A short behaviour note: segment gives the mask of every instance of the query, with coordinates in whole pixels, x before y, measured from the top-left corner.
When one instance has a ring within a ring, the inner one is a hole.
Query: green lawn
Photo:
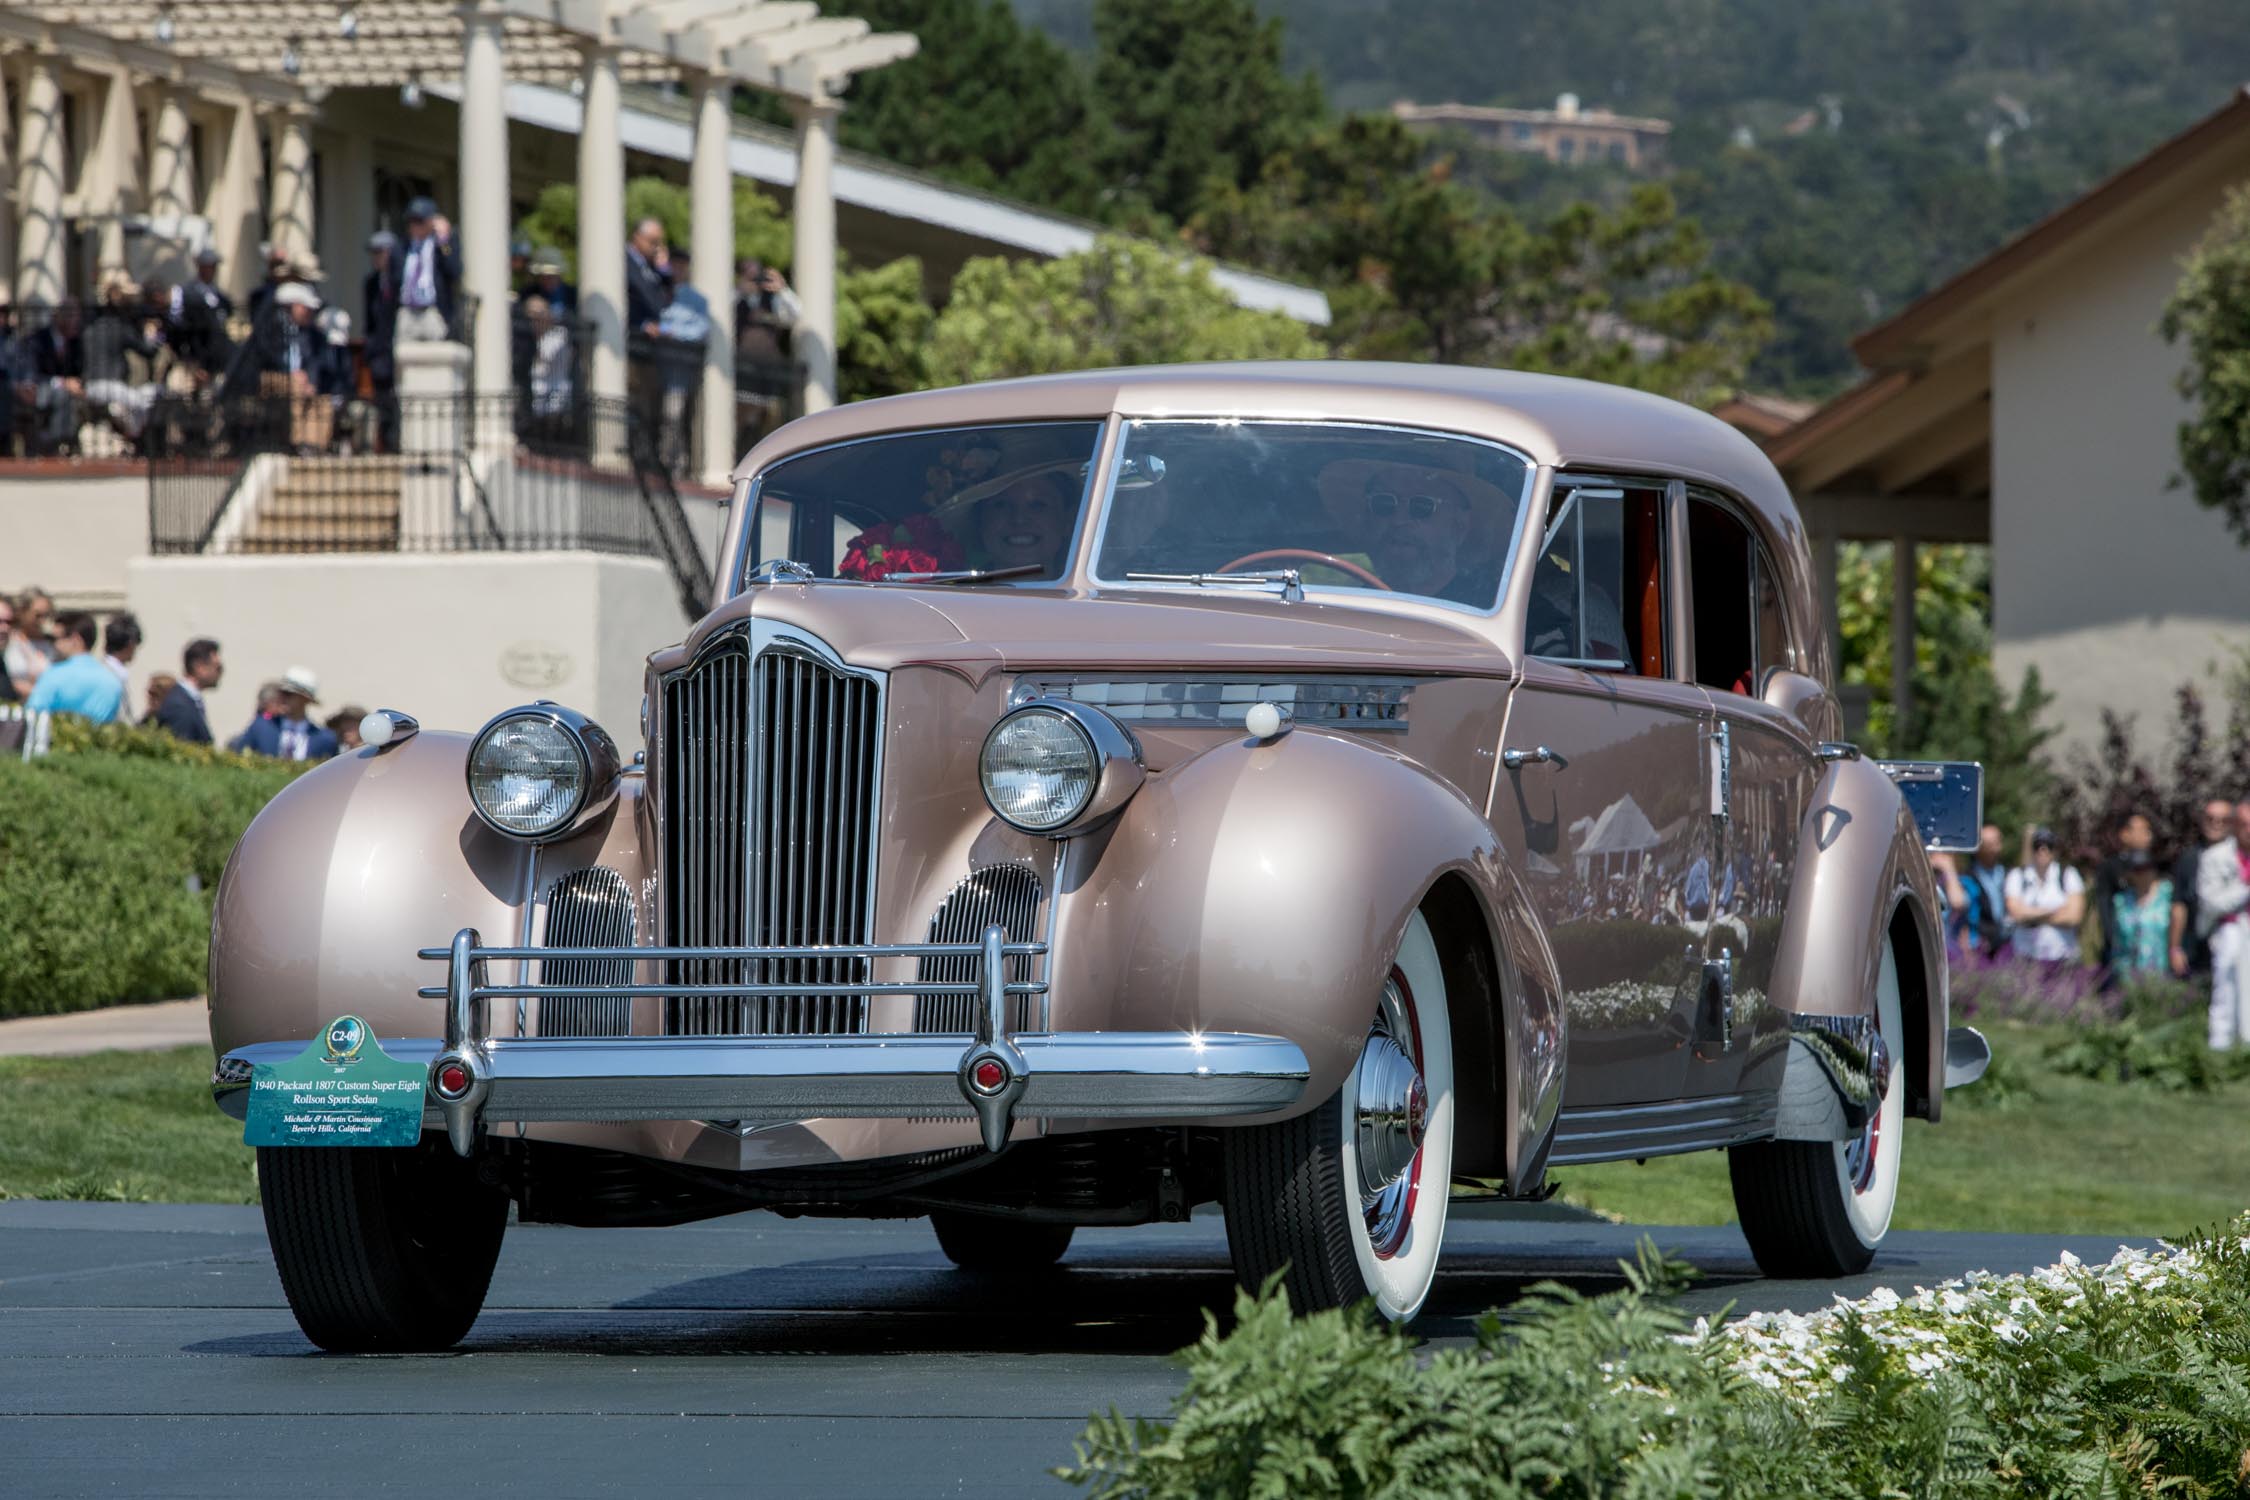
[[[213,1055],[205,1045],[160,1052],[111,1052],[76,1058],[0,1058],[0,1196],[244,1203],[257,1201],[252,1152],[242,1141],[242,1126],[213,1107],[208,1089]]]
[[[2153,1085],[2100,1082],[2056,1073],[2043,1058],[2058,1029],[2003,1025],[1987,1028],[2006,1087],[1979,1098],[1982,1083],[1949,1095],[1941,1123],[1908,1121],[1896,1228],[2171,1234],[2232,1219],[2250,1203],[2250,1081],[2225,1084],[2203,1093],[2168,1091]],[[1706,1154],[1556,1171],[1560,1197],[1637,1223],[1720,1224],[1735,1219],[1724,1157]]]
[[[2055,1031],[2003,1026],[1992,1030],[2002,1088],[1977,1087],[1951,1095],[1943,1123],[1908,1125],[1898,1227],[2171,1234],[2231,1218],[2250,1203],[2250,1081],[2198,1094],[2081,1079],[2056,1073],[2043,1059]],[[161,1200],[255,1202],[255,1180],[239,1124],[220,1115],[208,1100],[209,1051],[190,1047],[162,1053],[110,1053],[74,1059],[0,1059],[0,1195]],[[1723,1157],[1704,1155],[1557,1171],[1564,1199],[1631,1220],[1660,1223],[1725,1223],[1734,1217]]]

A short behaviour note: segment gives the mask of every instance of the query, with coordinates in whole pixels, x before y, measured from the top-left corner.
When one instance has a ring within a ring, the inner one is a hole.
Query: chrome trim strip
[[[960,1083],[964,1037],[896,1035],[841,1037],[500,1038],[481,1044],[473,1053],[485,1121],[796,1120],[823,1118],[972,1117]],[[1303,1049],[1283,1038],[1237,1033],[1100,1032],[1019,1036],[1011,1044],[1021,1061],[1014,1117],[1188,1119],[1269,1112],[1298,1102],[1310,1075]],[[304,1051],[301,1039],[239,1047],[220,1060],[213,1078],[213,1100],[225,1114],[242,1119],[254,1066],[283,1063]],[[403,1062],[433,1064],[449,1049],[438,1038],[385,1038],[383,1049]],[[425,1110],[426,1125],[444,1124],[447,1112],[433,1101]]]
[[[1776,1113],[1776,1097],[1771,1094],[1734,1094],[1659,1103],[1562,1109],[1558,1116],[1549,1165],[1581,1164],[1690,1152],[1772,1137]]]

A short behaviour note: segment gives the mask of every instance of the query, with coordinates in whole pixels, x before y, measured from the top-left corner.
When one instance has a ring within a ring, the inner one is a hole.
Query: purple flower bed
[[[2116,1021],[2129,1014],[2150,1021],[2173,1019],[2201,1008],[2203,997],[2193,986],[2169,980],[2128,981],[2105,990],[2106,970],[2076,965],[2047,965],[2018,960],[1965,964],[1955,960],[1949,969],[1952,1012],[1956,1022],[1971,1020],[2093,1024]]]

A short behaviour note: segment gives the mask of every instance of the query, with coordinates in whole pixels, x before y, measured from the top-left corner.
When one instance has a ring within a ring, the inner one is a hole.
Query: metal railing
[[[150,545],[157,554],[523,551],[585,551],[655,558],[667,565],[691,617],[706,607],[712,576],[671,476],[654,460],[655,438],[625,401],[578,398],[562,409],[545,409],[515,392],[481,396],[392,398],[388,401],[298,394],[163,397],[153,405],[144,438],[150,476]]]

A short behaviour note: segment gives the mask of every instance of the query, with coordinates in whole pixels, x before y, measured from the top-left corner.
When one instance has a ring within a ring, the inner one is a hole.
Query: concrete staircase
[[[231,550],[246,553],[279,553],[396,551],[399,545],[403,459],[397,455],[294,457],[270,493],[263,497],[243,534],[235,540]]]

